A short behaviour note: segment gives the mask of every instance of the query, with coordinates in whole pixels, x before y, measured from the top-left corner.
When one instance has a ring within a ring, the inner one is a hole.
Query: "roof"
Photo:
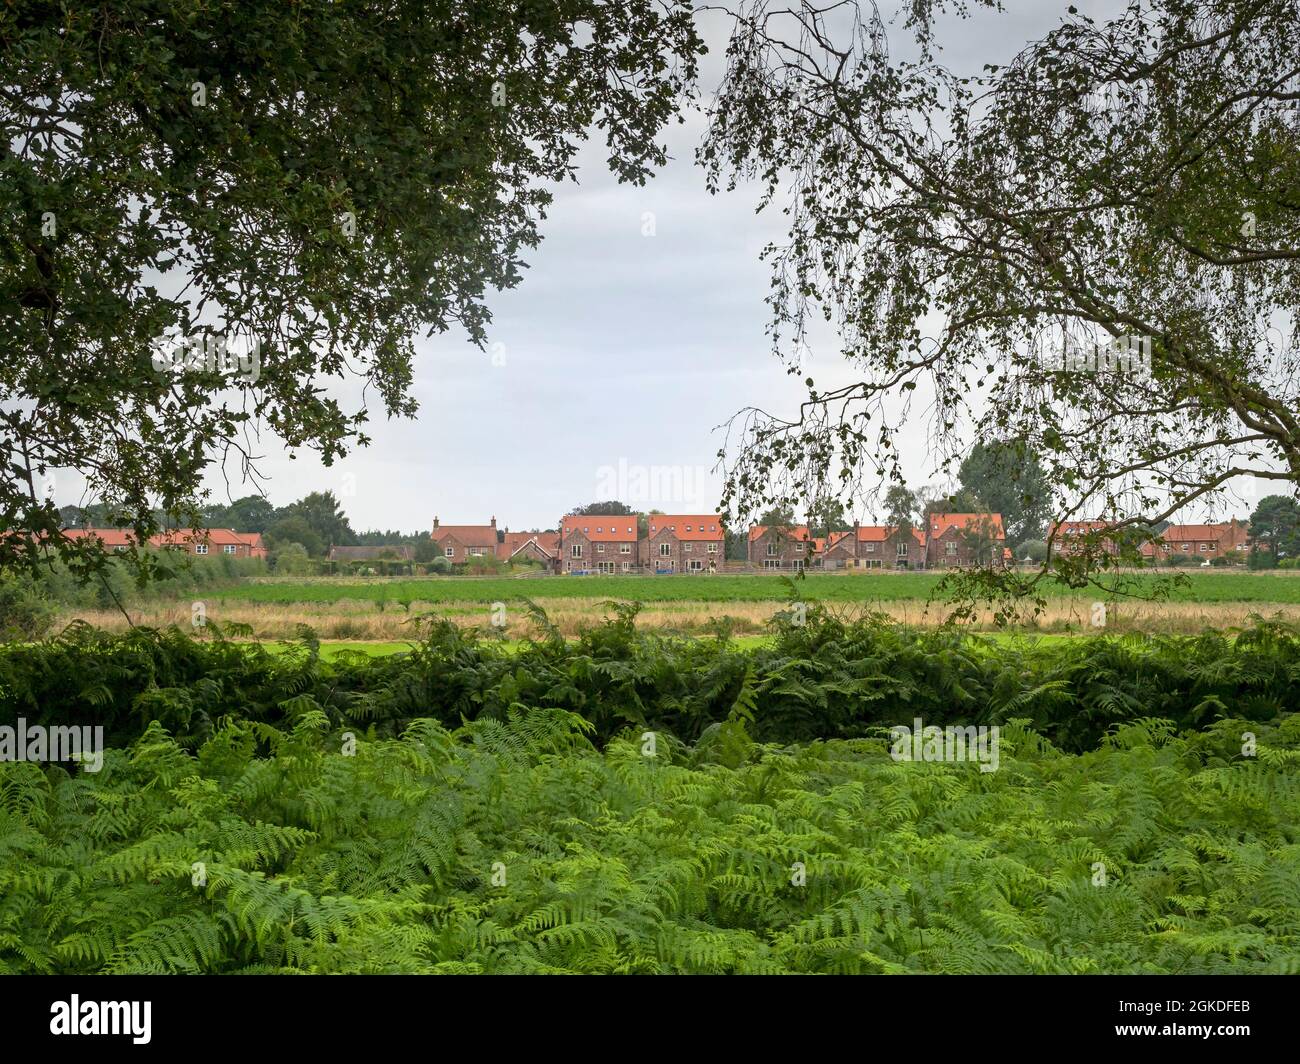
[[[850,539],[854,536],[851,529],[846,531],[838,531],[830,532],[825,542],[828,549],[833,549],[846,539]]]
[[[867,525],[859,525],[857,531],[857,538],[859,542],[883,542],[891,536],[896,534],[899,529],[895,526]],[[925,545],[925,532],[921,529],[914,527],[911,530],[913,538],[918,544]]]
[[[1110,528],[1113,523],[1101,520],[1072,520],[1052,524],[1049,529],[1049,535],[1062,536],[1082,535]]]
[[[559,533],[552,531],[527,531],[525,532],[505,532],[502,548],[503,557],[512,557],[530,543],[535,543],[543,552],[552,557],[558,556],[559,550]]]
[[[622,542],[638,539],[638,520],[640,515],[566,515],[562,520],[562,533],[567,536],[577,531],[593,542]]]
[[[927,520],[927,531],[933,537],[941,537],[954,528],[964,531],[968,526],[972,526],[977,530],[981,528],[986,520],[991,522],[995,538],[1000,539],[1006,538],[1000,513],[932,513]]]
[[[748,539],[752,541],[760,538],[767,533],[770,529],[784,534],[793,539],[806,540],[810,538],[809,530],[807,525],[782,526],[771,526],[758,525],[751,527]]]
[[[1168,541],[1218,540],[1233,528],[1227,523],[1221,524],[1205,524],[1171,525],[1161,534],[1162,538]]]
[[[62,530],[62,534],[65,539],[74,541],[92,538],[99,538],[105,547],[128,547],[135,544],[134,532],[128,528],[74,528]]]
[[[186,529],[172,529],[151,537],[150,544],[155,546],[174,545],[199,542],[205,542],[217,545],[242,545],[252,547],[262,547],[260,534],[249,534],[239,533],[234,530],[225,528],[214,528],[197,531]],[[255,535],[256,543],[252,542]]]
[[[453,537],[465,546],[485,547],[490,546],[495,550],[498,542],[497,531],[494,525],[452,525],[440,524],[432,529],[431,540],[439,542],[448,537]]]
[[[679,541],[712,541],[724,538],[725,532],[721,518],[718,514],[688,515],[651,514],[648,518],[648,531],[651,538],[664,528],[670,529]]]

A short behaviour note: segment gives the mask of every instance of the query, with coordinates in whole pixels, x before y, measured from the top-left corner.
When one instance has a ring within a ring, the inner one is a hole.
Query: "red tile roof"
[[[510,558],[530,542],[535,542],[547,554],[553,558],[559,554],[559,534],[554,531],[527,531],[525,532],[506,532],[504,542],[501,548],[503,558]]]
[[[898,530],[893,526],[859,525],[857,532],[857,538],[859,542],[883,542]],[[921,545],[925,544],[925,531],[914,527],[911,529],[914,540]]]
[[[678,541],[713,541],[722,539],[726,536],[721,517],[715,514],[691,515],[652,514],[648,516],[648,534],[652,537],[664,528],[670,528]]]
[[[567,515],[562,520],[562,532],[565,537],[577,531],[593,542],[622,542],[638,540],[638,515],[585,515],[581,516]]]
[[[964,530],[969,526],[975,531],[983,527],[986,520],[991,522],[994,538],[1001,539],[1005,538],[1001,515],[997,513],[932,513],[929,518],[927,532],[933,537],[940,537],[953,528]]]
[[[497,531],[494,525],[456,525],[438,524],[432,529],[431,538],[434,542],[440,542],[445,538],[451,536],[467,547],[491,547],[495,553],[498,541]]]

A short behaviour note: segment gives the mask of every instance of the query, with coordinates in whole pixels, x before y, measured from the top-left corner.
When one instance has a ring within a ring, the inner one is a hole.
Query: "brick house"
[[[767,569],[798,569],[810,565],[813,552],[812,538],[806,525],[791,526],[755,526],[750,529],[747,546],[748,560],[751,566]]]
[[[825,538],[823,547],[818,551],[820,564],[824,569],[836,569],[853,568],[857,559],[856,540],[853,530],[832,532]]]
[[[208,529],[197,532],[187,529],[168,531],[151,536],[146,545],[156,549],[165,548],[184,551],[194,556],[266,557],[268,552],[260,533],[240,533],[230,529]],[[124,553],[135,544],[134,533],[128,528],[91,528],[63,529],[62,536],[73,541],[92,538],[98,538],[107,550]]]
[[[1006,547],[1001,515],[997,513],[933,513],[927,518],[926,541],[926,565],[931,568],[970,567],[978,565],[1005,565],[1009,552]]]
[[[694,515],[650,514],[647,519],[647,538],[645,542],[645,563],[648,570],[654,572],[690,572],[715,571],[722,566],[725,558],[725,530],[718,514]]]
[[[858,525],[855,540],[858,567],[869,569],[923,569],[927,566],[925,532],[916,529],[874,525]]]
[[[639,514],[627,515],[566,515],[561,522],[558,568],[564,572],[596,571],[606,573],[638,571],[643,563],[638,528]]]
[[[1221,556],[1231,551],[1247,552],[1249,539],[1248,524],[1234,518],[1228,523],[1171,525],[1165,529],[1156,544],[1143,544],[1142,553],[1145,558],[1162,562],[1179,555],[1197,560],[1195,564]]]
[[[435,516],[431,536],[438,549],[438,555],[446,558],[454,564],[467,562],[473,557],[496,557],[498,548],[498,537],[495,515],[488,525],[441,525],[439,518]]]
[[[504,561],[525,560],[539,562],[553,568],[559,557],[559,533],[553,530],[513,532],[506,530],[497,549],[497,557]]]
[[[268,552],[259,533],[239,533],[233,530],[213,528],[196,533],[191,530],[177,530],[165,532],[151,537],[149,545],[159,548],[180,549],[194,556],[266,557]]]
[[[1082,537],[1109,528],[1111,523],[1100,520],[1074,520],[1054,523],[1048,527],[1048,538],[1052,545],[1052,549],[1055,554],[1068,556],[1080,553],[1082,548],[1076,542]],[[1114,555],[1119,553],[1119,546],[1110,539],[1103,539],[1097,545],[1103,553]]]

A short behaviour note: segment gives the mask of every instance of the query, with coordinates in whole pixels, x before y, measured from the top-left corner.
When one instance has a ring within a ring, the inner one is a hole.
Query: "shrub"
[[[26,642],[43,638],[51,629],[57,616],[57,608],[27,579],[7,574],[0,576],[0,641],[7,642],[15,641]]]

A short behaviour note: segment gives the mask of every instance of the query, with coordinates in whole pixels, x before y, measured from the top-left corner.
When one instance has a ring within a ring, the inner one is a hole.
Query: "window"
[[[468,554],[472,556],[482,556],[484,553],[484,549],[480,547],[472,547],[468,549]]]
[[[795,545],[795,551],[798,553],[802,553],[805,548],[805,543],[801,542],[797,542]]]
[[[701,571],[703,567],[702,560],[694,559],[687,564],[690,571]]]
[[[444,556],[448,558],[454,558],[454,546],[447,546],[444,550]]]
[[[1180,545],[1183,552],[1188,552],[1190,548],[1190,544],[1184,543]]]
[[[195,555],[204,555],[208,554],[208,544],[196,544],[195,549]]]
[[[683,545],[683,550],[688,553],[692,552],[692,543],[687,543]]]
[[[631,568],[631,563],[627,562],[622,562],[622,571],[625,573],[629,572]]]
[[[874,553],[876,546],[874,542],[868,542],[865,548],[867,552]]]
[[[1207,552],[1209,548],[1209,545],[1205,543],[1201,543],[1198,549],[1202,552]]]
[[[582,558],[582,544],[573,544],[571,547],[571,558]]]
[[[773,559],[769,558],[764,560],[764,568],[771,569],[779,568],[780,563],[778,559]]]
[[[605,553],[605,545],[602,543],[596,545],[596,553]]]
[[[777,555],[777,547],[773,544],[768,544],[766,552],[769,557]]]
[[[685,531],[687,532],[691,532],[692,528],[691,529],[691,525],[687,524],[686,526],[685,524]]]
[[[661,543],[659,549],[660,555],[666,557],[671,555],[671,545],[668,543]]]
[[[710,525],[710,531],[712,532],[716,532],[717,530],[717,526],[715,525]]]
[[[716,554],[718,551],[718,547],[717,543],[709,543],[707,547],[707,552],[711,554]]]
[[[957,545],[955,541],[949,541],[945,546],[945,553],[950,556],[956,555],[957,551]]]
[[[906,541],[901,541],[897,543],[896,550],[896,556],[899,558],[903,558],[907,557],[908,551],[908,545]]]
[[[224,553],[228,555],[234,555],[237,551],[237,545],[232,544],[228,544],[224,546]]]
[[[620,544],[620,554],[631,554],[631,545],[627,543]]]

